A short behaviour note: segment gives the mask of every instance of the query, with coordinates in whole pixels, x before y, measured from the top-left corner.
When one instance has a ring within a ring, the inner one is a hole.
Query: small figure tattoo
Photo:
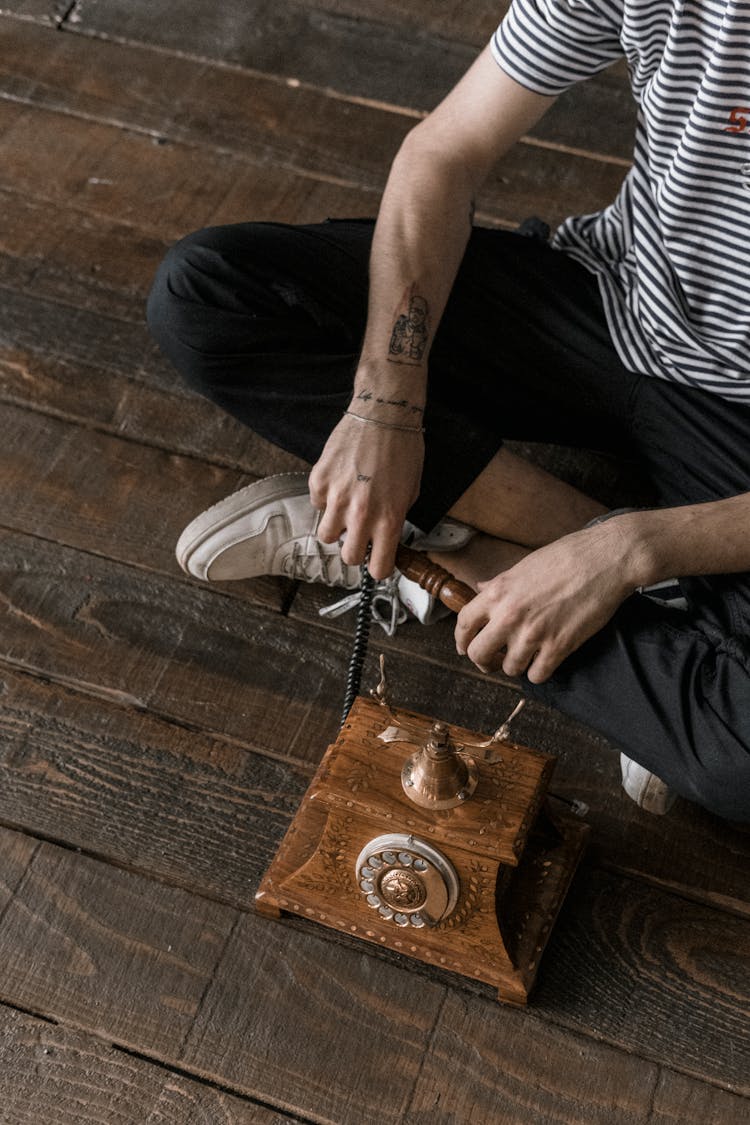
[[[371,476],[366,475],[358,472],[357,475],[357,482],[368,482],[371,480]]]
[[[388,358],[390,362],[408,364],[418,364],[422,361],[429,336],[429,308],[426,299],[414,292],[415,286],[411,286],[404,296],[401,305],[407,304],[407,311],[400,314],[395,321],[390,341]]]

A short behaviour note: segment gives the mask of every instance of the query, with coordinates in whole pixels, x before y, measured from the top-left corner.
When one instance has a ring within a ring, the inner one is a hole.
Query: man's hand
[[[424,455],[423,435],[416,425],[413,433],[365,422],[344,415],[333,431],[319,460],[310,474],[310,494],[313,505],[325,511],[317,532],[321,541],[329,543],[345,535],[342,558],[349,565],[360,565],[364,560],[368,545],[372,545],[368,568],[374,579],[383,579],[392,573],[406,513],[418,496]]]
[[[499,666],[509,676],[520,676],[525,670],[531,683],[541,683],[548,679],[563,660],[607,623],[624,599],[633,591],[638,582],[633,580],[628,542],[614,520],[574,533],[531,553],[506,572],[481,585],[478,595],[459,614],[455,632],[457,649],[484,672]]]

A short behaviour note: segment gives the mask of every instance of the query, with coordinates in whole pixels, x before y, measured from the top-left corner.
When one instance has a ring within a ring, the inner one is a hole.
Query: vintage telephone
[[[256,910],[271,917],[295,914],[432,964],[491,984],[502,1001],[524,1005],[535,979],[540,958],[586,842],[589,828],[567,812],[552,810],[546,795],[555,760],[552,756],[511,742],[508,727],[522,703],[491,738],[392,706],[381,656],[381,681],[368,699],[357,695],[369,624],[366,577],[339,738],[329,747],[293,821],[256,894]],[[400,547],[397,568],[457,612],[474,592],[420,553]]]

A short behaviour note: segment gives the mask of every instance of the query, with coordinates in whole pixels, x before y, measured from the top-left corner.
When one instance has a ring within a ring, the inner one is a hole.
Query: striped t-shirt
[[[750,2],[711,0],[515,0],[490,44],[496,61],[514,80],[540,94],[555,95],[625,55],[638,111],[634,163],[615,202],[599,213],[569,218],[555,233],[553,245],[579,260],[598,277],[610,331],[621,359],[629,369],[704,388],[730,399],[750,403]]]

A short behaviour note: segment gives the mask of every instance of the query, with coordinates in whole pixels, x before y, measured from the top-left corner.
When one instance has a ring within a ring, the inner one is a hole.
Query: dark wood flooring
[[[296,922],[272,923],[252,913],[254,891],[336,726],[352,632],[350,619],[320,620],[321,589],[270,579],[207,588],[180,575],[172,547],[184,524],[208,504],[255,477],[296,465],[186,390],[148,338],[142,309],[152,272],[169,241],[206,223],[261,218],[292,221],[374,213],[391,158],[408,128],[447,90],[489,36],[504,4],[344,0],[169,0],[0,0],[0,492],[0,1121],[5,1125],[126,1125],[312,1122],[342,1125],[739,1124],[750,1120],[750,837],[684,802],[664,821],[639,812],[619,791],[616,752],[594,734],[531,704],[515,729],[518,740],[559,754],[555,792],[587,801],[594,839],[545,955],[534,1000],[525,1012],[499,1006],[486,989]],[[617,67],[567,95],[506,160],[480,200],[480,221],[510,227],[531,212],[552,221],[610,200],[627,167],[633,118],[622,70]],[[426,634],[416,625],[375,641],[365,678],[373,684],[377,649],[387,649],[400,703],[479,729],[493,729],[516,697],[511,683],[479,676],[455,656],[448,622]],[[628,489],[618,466],[557,453],[556,467],[607,498]]]

